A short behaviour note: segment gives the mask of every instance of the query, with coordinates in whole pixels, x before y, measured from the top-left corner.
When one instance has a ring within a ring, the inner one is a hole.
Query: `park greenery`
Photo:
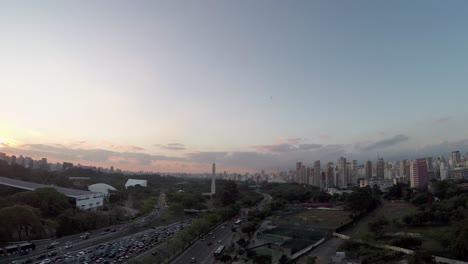
[[[149,213],[157,203],[161,191],[168,192],[176,192],[182,188],[188,190],[188,194],[179,201],[174,200],[174,210],[179,214],[183,214],[183,208],[206,208],[205,198],[199,193],[209,191],[209,181],[202,179],[186,179],[156,174],[142,175],[125,175],[119,172],[113,173],[107,173],[97,169],[76,167],[67,169],[63,171],[48,171],[40,169],[30,169],[14,164],[9,166],[5,161],[0,161],[0,175],[14,179],[69,188],[86,190],[88,185],[96,183],[106,183],[116,188],[118,192],[112,192],[105,206],[98,211],[85,211],[75,208],[66,196],[51,188],[38,189],[34,191],[21,191],[12,187],[0,186],[0,215],[9,217],[0,217],[0,242],[5,242],[28,239],[39,239],[57,236],[62,236],[96,229],[124,222],[143,214]],[[126,189],[124,185],[129,178],[146,179],[148,183],[148,187],[137,186]],[[83,185],[75,185],[68,177],[90,177]],[[136,215],[129,212],[125,207],[131,207],[137,211]],[[131,200],[130,206],[126,203]]]
[[[241,208],[243,201],[238,197],[245,194],[246,197],[257,196],[252,194],[252,190],[248,189],[244,192],[241,193],[237,184],[233,181],[222,181],[220,192],[215,197],[214,203],[221,205],[221,206],[212,211],[208,211],[200,216],[192,222],[192,225],[179,232],[174,239],[169,242],[169,246],[174,254],[175,253],[185,248],[195,241],[199,237],[204,235],[217,225],[232,218],[238,214]]]
[[[329,202],[332,198],[332,196],[319,188],[314,186],[297,184],[298,183],[263,183],[261,186],[261,190],[266,193],[270,194],[276,201],[285,201],[285,203],[292,203],[315,202]]]
[[[368,240],[414,250],[418,251],[417,255],[411,257],[410,263],[427,263],[422,251],[428,256],[435,255],[466,261],[468,258],[468,192],[458,182],[447,180],[443,181],[433,181],[427,188],[423,188],[411,190],[407,185],[399,184],[391,187],[389,191],[384,197],[388,199],[401,200],[406,200],[414,205],[418,209],[398,218],[389,219],[383,216],[376,219],[368,223],[368,227],[370,234],[367,238]],[[442,246],[432,246],[436,242]],[[431,232],[433,237],[425,236]],[[433,238],[437,241],[432,242]],[[400,232],[403,230],[407,232]]]

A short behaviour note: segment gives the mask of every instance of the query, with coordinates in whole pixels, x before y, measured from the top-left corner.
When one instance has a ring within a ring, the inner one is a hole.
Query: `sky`
[[[431,155],[446,155],[453,150],[468,151],[468,113],[464,110],[468,97],[468,1],[360,1],[300,1],[104,1],[1,1],[0,9],[0,152],[30,156],[52,160],[121,168],[127,170],[148,170],[160,172],[209,172],[214,161],[220,171],[236,172],[271,171],[294,168],[297,160],[310,165],[314,160],[335,161],[341,156],[361,161],[375,160],[378,155],[389,161]]]

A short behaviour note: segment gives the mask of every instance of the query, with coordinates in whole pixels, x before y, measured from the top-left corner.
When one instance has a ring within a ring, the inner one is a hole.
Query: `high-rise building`
[[[378,158],[378,160],[376,166],[376,177],[380,179],[384,179],[384,168],[385,164],[383,158]]]
[[[309,167],[307,167],[306,170],[306,179],[307,183],[305,184],[309,185],[313,185],[313,172],[311,168]]]
[[[418,159],[411,162],[410,175],[410,186],[413,188],[421,187],[426,186],[429,181],[427,169],[427,164],[426,159]]]
[[[312,185],[319,187],[321,187],[322,184],[321,179],[321,169],[320,160],[318,160],[314,162],[313,169],[313,181]]]
[[[426,157],[426,161],[428,174],[428,178],[430,179],[434,179],[435,177],[435,175],[433,165],[433,161],[432,157]]]
[[[339,175],[337,176],[339,179],[338,186],[342,188],[346,188],[347,186],[347,180],[346,176],[347,166],[346,158],[342,157],[340,157],[338,161],[338,169]]]
[[[444,157],[442,156],[439,163],[440,175],[440,179],[442,180],[446,180],[448,177],[448,167]]]
[[[11,165],[16,164],[16,156],[14,155],[13,154],[10,158],[10,163],[9,164]]]
[[[21,165],[19,166],[25,167],[25,160],[23,156],[21,155],[17,158],[16,163],[16,164]]]
[[[365,168],[365,177],[366,179],[370,179],[372,176],[372,163],[369,159],[366,163]]]
[[[216,185],[215,181],[216,171],[216,166],[214,162],[212,165],[212,174],[211,189],[211,193],[212,195],[216,193]]]
[[[25,160],[25,167],[31,169],[33,169],[34,161],[31,157],[26,157]]]
[[[327,165],[326,169],[326,173],[325,180],[326,188],[330,188],[331,187],[336,186],[335,177],[335,170],[333,164],[334,163],[329,162]]]
[[[303,162],[296,162],[296,176],[294,180],[296,183],[300,183],[301,182],[300,178],[301,180],[301,167],[303,166],[302,163]]]
[[[453,151],[452,154],[452,165],[453,167],[457,167],[461,160],[460,156],[460,152],[458,151]]]

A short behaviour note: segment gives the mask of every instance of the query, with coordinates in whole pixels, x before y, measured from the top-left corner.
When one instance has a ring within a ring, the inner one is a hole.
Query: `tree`
[[[461,222],[459,227],[458,228],[456,233],[455,246],[456,255],[461,259],[466,260],[468,260],[468,220],[464,220],[466,221]]]
[[[227,181],[224,186],[221,196],[221,201],[224,207],[225,206],[235,204],[238,199],[240,198],[240,194],[238,189],[237,186],[236,182],[232,181]]]
[[[41,226],[40,218],[38,215],[37,209],[27,205],[14,205],[6,208],[0,209],[0,215],[9,217],[1,217],[1,226],[3,227],[11,234],[12,231],[16,231],[18,239],[22,240],[23,231],[27,239],[30,239],[32,234],[36,234],[40,232]]]
[[[374,184],[372,188],[372,195],[375,197],[380,197],[383,193],[380,189],[378,185],[376,184]]]
[[[244,247],[245,246],[245,242],[246,242],[245,238],[241,237],[243,238],[240,238],[237,242],[237,243],[240,247]]]
[[[411,203],[417,206],[422,205],[427,203],[429,199],[429,194],[424,192],[425,193],[418,193],[411,201]]]
[[[242,228],[241,231],[246,234],[251,235],[256,231],[256,225],[254,223],[250,222],[246,223]]]
[[[375,236],[379,238],[385,235],[387,228],[388,227],[390,223],[389,222],[384,216],[381,217],[369,223],[368,226],[369,229]]]
[[[370,205],[370,201],[371,197],[366,192],[360,191],[354,191],[348,196],[345,202],[345,206],[346,208],[351,210],[352,211],[354,216],[358,215],[366,210]]]
[[[16,194],[11,197],[11,200],[13,203],[26,204],[36,208],[40,209],[43,216],[48,217],[57,217],[60,213],[69,208],[71,208],[71,205],[67,197],[63,194],[58,192],[56,189],[47,187],[48,188],[43,188],[37,189],[31,192],[21,192]]]
[[[231,260],[233,258],[229,255],[223,255],[220,257],[220,261],[224,263],[225,263]]]
[[[264,255],[260,254],[262,255],[255,255],[253,259],[254,263],[261,264],[271,264],[272,262],[272,257],[268,255]]]
[[[307,259],[307,264],[316,264],[317,262],[317,257],[315,256],[308,256]]]
[[[398,183],[398,184],[392,186],[388,189],[388,193],[387,195],[389,199],[401,199],[403,194],[402,184]]]
[[[409,257],[408,262],[408,264],[431,264],[435,263],[434,257],[432,255],[425,251],[416,251]]]

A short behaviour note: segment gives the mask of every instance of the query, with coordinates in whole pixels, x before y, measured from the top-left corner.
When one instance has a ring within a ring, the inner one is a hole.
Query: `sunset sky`
[[[468,1],[462,1],[287,1],[242,1],[0,1],[0,152],[78,163],[117,167],[128,170],[148,170],[164,172],[209,172],[211,163],[216,162],[220,171],[237,172],[294,168],[296,160],[311,164],[314,160],[335,161],[341,156],[361,161],[376,159],[378,153],[387,160],[433,155],[444,155],[453,150],[468,151],[468,114],[465,110],[468,96]]]

